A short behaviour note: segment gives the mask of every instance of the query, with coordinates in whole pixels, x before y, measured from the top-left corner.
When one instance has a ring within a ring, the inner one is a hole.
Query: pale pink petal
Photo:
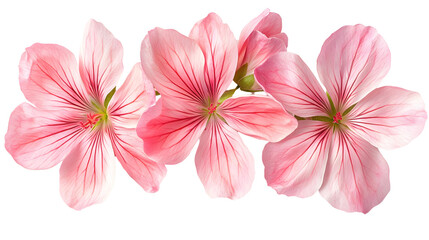
[[[167,164],[175,164],[181,162],[187,157],[200,136],[206,124],[206,120],[200,115],[195,115],[169,108],[163,104],[164,97],[161,97],[154,106],[148,109],[142,116],[139,121],[137,128],[137,133],[139,137],[143,139],[145,152],[150,158],[155,160],[155,161]]]
[[[262,65],[255,70],[255,75],[256,79],[266,92],[270,94],[283,105],[284,108],[292,113],[301,117],[322,116],[326,116],[330,109],[328,100],[322,88],[315,78],[311,71],[298,55],[286,52],[282,52],[276,54],[271,57]]]
[[[238,63],[237,68],[248,63],[246,76],[247,75],[253,74],[255,68],[259,66],[265,62],[268,58],[274,54],[279,52],[286,51],[287,47],[281,39],[277,38],[269,38],[265,36],[265,35],[258,31],[254,31],[249,37],[245,44],[243,48],[244,54],[241,55],[242,58],[240,58]],[[255,88],[251,90],[256,90]],[[257,88],[260,89],[260,87]]]
[[[274,36],[280,33],[282,29],[282,20],[279,14],[271,12],[269,9],[265,9],[260,15],[249,22],[243,29],[240,35],[238,45],[240,50],[249,36],[251,35],[253,31],[258,31],[264,34],[265,36],[270,37]]]
[[[101,202],[108,194],[112,186],[115,172],[114,164],[111,153],[112,148],[107,136],[103,131],[91,131],[91,133],[86,135],[84,139],[77,145],[65,159],[62,164],[60,170],[60,192],[63,199],[69,206],[77,210],[80,210],[93,204]]]
[[[158,191],[160,184],[166,173],[166,169],[164,165],[152,161],[143,151],[143,141],[138,137],[135,128],[127,128],[115,126],[109,129],[109,134],[112,144],[114,153],[123,167],[132,178],[146,191],[152,193]]]
[[[115,93],[112,98],[108,108],[109,114],[114,120],[115,122],[119,123],[123,126],[127,125],[135,127],[142,113],[148,109],[155,101],[155,93],[152,84],[147,78],[143,71],[140,62],[133,67],[133,68],[125,81]]]
[[[357,104],[348,115],[348,125],[353,131],[376,147],[385,148],[395,148],[403,146],[407,144],[421,133],[424,127],[427,116],[425,109],[423,100],[418,93],[395,87],[382,87],[374,90],[361,100]]]
[[[277,142],[284,138],[296,129],[297,125],[296,119],[285,111],[281,105],[270,97],[262,96],[245,96],[247,97],[230,98],[224,101],[219,107],[218,113],[225,119],[228,125],[237,131],[256,138],[273,142]]]
[[[198,175],[203,184],[208,195],[212,197],[226,197],[232,199],[236,199],[241,197],[249,191],[254,178],[254,161],[249,149],[245,146],[237,132],[220,120],[214,117],[209,120],[206,128],[201,137],[199,146],[196,153],[195,160]]]
[[[384,159],[379,150],[366,141],[351,132],[346,130],[345,132],[335,131],[332,142],[330,155],[328,161],[323,184],[320,190],[321,195],[334,207],[341,210],[351,212],[361,212],[366,213],[381,202],[390,190],[389,173],[389,169],[387,163]]]
[[[122,57],[123,59],[123,49],[121,44],[113,35],[110,31],[106,29],[104,25],[94,20],[90,20],[85,30],[83,42],[81,49],[79,67],[80,74],[87,88],[98,101],[103,102],[106,95],[114,88],[119,77],[123,70]]]
[[[229,86],[233,79],[237,62],[237,43],[233,34],[227,25],[223,23],[219,16],[214,13],[210,13],[206,18],[195,24],[190,34],[190,38],[194,39],[200,45],[205,57],[205,76],[204,80],[208,90],[212,101],[217,101],[223,93]]]
[[[276,38],[281,40],[287,49],[288,45],[288,38],[286,34],[282,32],[271,36],[271,38]]]
[[[332,34],[324,43],[317,62],[317,67],[320,79],[326,88],[338,110],[343,111],[350,106],[358,101],[377,86],[388,71],[390,67],[390,51],[385,41],[377,32],[374,28],[361,25],[344,26]]]
[[[144,72],[151,81],[155,88],[163,97],[164,104],[176,109],[186,110],[190,108],[193,109],[195,105],[200,106],[206,103],[206,98],[207,89],[203,82],[204,76],[204,56],[200,48],[196,42],[174,30],[167,30],[156,28],[150,31],[143,41],[141,47],[141,61]]]
[[[53,110],[76,109],[83,109],[88,107],[87,102],[88,102],[86,90],[79,76],[76,60],[73,54],[68,50],[62,46],[51,44],[35,44],[25,50],[21,58],[19,66],[19,78],[21,89],[27,99],[36,106],[41,108]]]
[[[290,135],[280,142],[267,144],[264,149],[262,158],[265,166],[265,176],[268,185],[275,189],[280,194],[284,194],[290,196],[307,197],[312,195],[319,189],[322,184],[332,136],[332,131],[325,122],[317,121],[304,120],[298,122],[298,128]]]
[[[27,103],[23,103],[16,108],[12,113],[10,117],[8,130],[5,137],[5,147],[15,160],[19,164],[26,168],[33,169],[46,169],[54,166],[63,160],[65,156],[69,153],[80,140],[83,132],[83,130],[79,124],[78,115],[67,112],[50,111],[38,109]]]

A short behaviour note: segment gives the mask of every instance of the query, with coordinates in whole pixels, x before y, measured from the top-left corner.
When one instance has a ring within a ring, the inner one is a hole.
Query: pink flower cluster
[[[323,88],[299,56],[287,51],[288,38],[282,31],[282,21],[278,14],[266,10],[244,27],[237,42],[228,26],[214,12],[196,23],[187,37],[174,30],[157,28],[148,32],[141,45],[141,62],[135,65],[123,84],[116,90],[115,86],[122,71],[123,46],[101,23],[91,20],[86,29],[78,63],[72,52],[61,46],[52,44],[35,44],[25,50],[19,65],[19,80],[22,91],[30,103],[22,103],[11,114],[5,140],[5,147],[19,165],[31,169],[48,169],[60,163],[60,193],[65,202],[74,209],[81,209],[103,200],[111,188],[115,171],[113,157],[117,158],[124,169],[145,191],[156,192],[166,172],[165,164],[176,164],[186,159],[199,139],[195,160],[197,173],[208,195],[213,197],[240,198],[250,190],[255,174],[253,157],[238,133],[268,141],[262,156],[267,183],[279,193],[290,196],[307,197],[318,191],[333,207],[346,211],[367,212],[382,201],[390,190],[388,165],[377,148],[394,148],[404,146],[421,133],[427,117],[423,101],[418,93],[395,87],[377,87],[390,68],[390,52],[386,43],[374,28],[360,25],[342,27],[326,40],[317,61],[317,68]],[[239,97],[233,97],[237,90],[245,92]]]

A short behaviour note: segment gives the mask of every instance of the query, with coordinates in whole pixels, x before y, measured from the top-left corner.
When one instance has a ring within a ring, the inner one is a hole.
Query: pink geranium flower
[[[143,139],[145,152],[152,158],[165,164],[177,164],[186,158],[199,138],[200,143],[195,156],[197,172],[209,195],[215,197],[237,198],[249,191],[254,175],[254,166],[253,159],[248,149],[243,143],[237,132],[269,141],[279,141],[295,129],[297,124],[294,118],[285,112],[280,104],[267,96],[251,96],[225,99],[220,98],[232,81],[237,63],[237,43],[229,28],[217,15],[212,13],[195,25],[188,38],[173,30],[155,29],[150,31],[142,43],[141,56],[143,69],[161,96],[156,105],[143,114],[137,128],[138,135]]]
[[[280,142],[267,144],[263,153],[263,161],[265,165],[265,176],[269,186],[273,187],[279,194],[307,197],[319,190],[322,196],[334,207],[346,211],[367,212],[382,201],[390,190],[388,165],[377,148],[394,148],[406,145],[422,131],[427,117],[422,99],[418,93],[395,87],[376,87],[390,69],[390,52],[386,43],[374,28],[358,25],[342,27],[328,38],[322,48],[317,64],[319,76],[328,93],[326,94],[309,69],[299,56],[291,53],[280,53],[273,56],[255,71],[256,78],[264,89],[300,119],[297,130]]]
[[[142,141],[136,134],[135,127],[142,112],[154,102],[154,93],[152,85],[146,78],[141,68],[140,64],[136,64],[122,86],[115,92],[114,87],[123,68],[122,63],[123,50],[121,44],[101,23],[90,21],[86,30],[78,67],[74,55],[64,47],[52,44],[35,44],[27,48],[20,61],[20,85],[25,96],[34,106],[25,102],[14,110],[10,118],[8,131],[5,138],[6,149],[20,165],[30,169],[48,169],[63,161],[60,170],[60,192],[65,202],[72,208],[80,209],[101,201],[108,193],[114,177],[114,162],[112,162],[112,151],[129,175],[148,192],[156,192],[166,172],[165,166],[152,161],[141,150]]]
[[[286,51],[288,44],[288,38],[286,34],[282,32],[282,20],[279,14],[270,12],[268,8],[257,17],[251,21],[243,28],[238,41],[238,50],[239,52],[238,56],[237,73],[233,80],[241,86],[242,90],[251,91],[261,91],[262,89],[255,80],[253,75],[255,68],[262,64],[272,55],[279,52]]]

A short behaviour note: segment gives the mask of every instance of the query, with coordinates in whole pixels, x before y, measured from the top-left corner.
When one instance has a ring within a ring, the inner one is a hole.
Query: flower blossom
[[[212,13],[193,27],[189,37],[183,35],[174,30],[166,30],[158,28],[151,30],[142,42],[141,57],[143,69],[161,96],[157,103],[143,114],[137,127],[137,133],[143,139],[145,152],[154,160],[167,164],[177,164],[186,158],[199,138],[200,141],[195,158],[197,172],[208,194],[213,197],[239,198],[249,191],[254,177],[254,165],[252,155],[242,141],[238,132],[260,139],[271,141],[280,141],[296,128],[297,121],[286,112],[278,102],[267,96],[249,96],[225,99],[224,93],[233,80],[238,58],[237,42],[229,28],[216,14]]]
[[[148,192],[156,192],[166,172],[165,166],[149,159],[141,149],[142,141],[135,132],[135,127],[142,112],[154,102],[155,98],[152,84],[146,79],[140,64],[136,64],[122,86],[115,92],[115,84],[123,69],[122,62],[123,51],[121,43],[100,23],[91,20],[86,29],[78,66],[74,55],[64,47],[52,44],[35,44],[25,50],[19,65],[20,70],[19,77],[21,89],[28,101],[33,104],[23,103],[14,110],[10,117],[8,132],[5,137],[5,146],[17,163],[28,169],[45,169],[50,168],[62,162],[60,170],[60,193],[65,202],[71,207],[78,210],[103,200],[112,186],[115,168],[112,153],[116,156],[123,167],[132,178]]]
[[[287,50],[288,42],[288,38],[286,34],[282,32],[282,20],[279,14],[270,12],[268,8],[257,17],[251,21],[243,28],[238,41],[238,58],[237,71],[234,77],[234,81],[240,86],[242,90],[254,92],[255,91],[261,91],[262,89],[255,80],[253,75],[255,68],[262,64],[273,54]]]
[[[422,132],[427,117],[422,99],[418,93],[395,87],[388,86],[376,88],[390,68],[390,52],[386,43],[373,27],[357,26],[343,26],[326,40],[317,61],[317,68],[320,79],[326,89],[327,95],[310,70],[300,57],[291,53],[281,53],[274,55],[255,71],[256,78],[263,88],[299,119],[297,130],[280,142],[267,144],[263,152],[266,182],[279,193],[291,196],[307,197],[319,190],[321,194],[333,207],[346,211],[356,211],[366,213],[381,202],[390,190],[388,165],[377,148],[391,149],[406,145]]]

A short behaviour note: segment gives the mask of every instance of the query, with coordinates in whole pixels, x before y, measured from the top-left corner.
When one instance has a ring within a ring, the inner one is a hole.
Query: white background
[[[265,142],[242,136],[253,153],[256,163],[256,176],[251,190],[245,197],[234,201],[227,199],[212,199],[207,196],[195,170],[194,161],[195,148],[189,157],[181,164],[168,167],[168,173],[158,193],[150,194],[143,191],[117,163],[115,186],[106,201],[78,212],[70,208],[62,201],[59,192],[59,165],[49,170],[37,171],[27,170],[16,164],[2,146],[0,150],[0,239],[316,239],[429,239],[429,131],[427,127],[421,135],[410,144],[400,149],[381,150],[390,167],[391,190],[383,202],[367,214],[342,212],[331,207],[318,193],[306,199],[278,195],[265,183],[261,153]],[[242,27],[268,7],[283,17],[283,29],[289,37],[289,51],[299,54],[315,73],[316,60],[324,40],[341,26],[360,23],[376,27],[389,45],[392,55],[392,67],[381,85],[393,85],[420,92],[429,105],[429,7],[422,1],[404,1],[400,4],[393,1],[313,1],[248,1],[240,3],[231,0],[205,2],[201,1],[145,1],[109,3],[105,1],[90,3],[86,1],[70,1],[66,3],[39,1],[2,1],[0,5],[0,100],[1,104],[0,133],[4,136],[7,130],[8,118],[15,107],[25,100],[18,83],[18,65],[20,57],[25,48],[36,42],[60,44],[78,54],[85,24],[91,18],[102,22],[124,45],[124,72],[122,80],[134,64],[139,61],[140,44],[147,31],[157,26],[164,28],[173,28],[187,35],[194,23],[203,18],[210,12],[217,12],[238,38]],[[0,145],[4,146],[4,140],[2,136]]]

